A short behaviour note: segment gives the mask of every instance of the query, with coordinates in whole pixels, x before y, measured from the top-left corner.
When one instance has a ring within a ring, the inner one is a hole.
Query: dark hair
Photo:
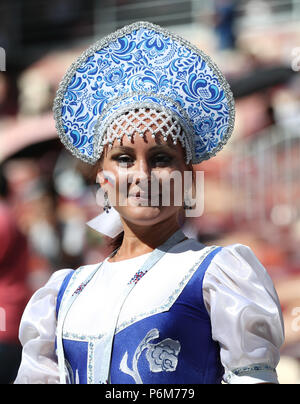
[[[121,232],[123,233],[121,233],[112,240],[109,244],[109,245],[112,250],[113,251],[119,248],[122,244],[124,237],[124,231]]]

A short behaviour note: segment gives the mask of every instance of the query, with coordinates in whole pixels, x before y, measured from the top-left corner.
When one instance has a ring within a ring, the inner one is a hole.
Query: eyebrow
[[[170,148],[174,150],[178,149],[177,148],[175,144],[166,145],[162,144],[164,145],[158,145],[154,146],[149,149],[151,151],[165,151]],[[116,146],[111,149],[111,152],[118,150],[118,151],[127,152],[131,152],[135,151],[135,149],[127,146]]]

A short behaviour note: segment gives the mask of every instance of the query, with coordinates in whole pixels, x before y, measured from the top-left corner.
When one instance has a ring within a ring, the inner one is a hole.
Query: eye
[[[120,166],[126,166],[132,163],[133,161],[132,157],[131,157],[127,155],[121,155],[117,156],[114,156],[113,159],[114,160],[118,162]]]
[[[165,166],[169,165],[172,161],[172,157],[168,155],[164,154],[160,154],[152,157],[152,162],[157,166]]]

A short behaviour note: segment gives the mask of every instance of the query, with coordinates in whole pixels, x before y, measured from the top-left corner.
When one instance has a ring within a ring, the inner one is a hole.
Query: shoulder
[[[272,280],[266,269],[249,246],[236,243],[221,248],[219,252],[213,258],[205,276],[204,283],[204,289],[210,293],[214,291],[218,294],[226,293],[229,295],[240,296],[240,301],[244,304],[251,302],[258,304],[259,300],[265,305],[269,304],[270,308],[275,304],[277,310],[280,306],[279,299]]]
[[[199,251],[201,254],[204,253],[209,252],[213,250],[222,248],[222,247],[215,245],[207,245],[200,242],[197,239],[193,238],[188,238],[178,244],[174,247],[170,249],[170,252],[187,253],[191,254],[192,252],[195,256],[199,255]]]
[[[226,246],[221,246],[223,255],[237,257],[243,257],[250,260],[253,259],[258,260],[255,254],[251,248],[250,246],[238,243],[234,243]]]
[[[227,272],[232,274],[237,273],[241,276],[248,277],[246,276],[255,273],[262,278],[266,277],[268,278],[269,276],[266,269],[263,265],[250,247],[246,245],[238,243],[220,247],[220,248],[215,256],[212,261],[212,265],[220,270]]]
[[[194,255],[196,259],[199,255],[202,259],[203,254],[209,262],[208,270],[211,271],[212,268],[218,268],[224,271],[244,273],[248,271],[254,272],[258,272],[262,275],[268,276],[266,269],[264,267],[250,247],[244,244],[236,243],[225,246],[217,245],[207,245],[200,242],[194,238],[188,238],[171,250],[173,252],[181,252],[185,255]]]
[[[95,265],[87,265],[74,270],[75,269],[62,269],[54,272],[44,286],[38,289],[32,296],[27,305],[23,314],[20,326],[20,332],[22,335],[23,328],[33,321],[35,323],[44,318],[51,318],[53,321],[56,320],[56,309],[58,297],[65,285],[67,285],[71,278],[80,273],[84,274],[89,273],[92,268],[95,268]]]
[[[38,289],[32,296],[27,305],[23,314],[21,325],[21,330],[24,323],[27,323],[28,319],[32,317],[37,313],[38,315],[42,314],[41,311],[43,310],[47,311],[51,307],[55,307],[57,295],[66,276],[75,272],[71,269],[62,269],[53,273],[48,280],[45,285]]]
[[[64,296],[66,292],[70,287],[70,285],[74,283],[77,285],[79,278],[79,282],[83,282],[84,279],[88,278],[90,274],[94,272],[99,266],[101,264],[97,264],[95,265],[88,265],[80,267],[77,270],[68,272],[65,275],[63,279],[60,283],[60,287],[57,294],[56,305],[56,316],[58,316],[58,313]]]
[[[78,277],[80,273],[81,276],[85,276],[95,269],[99,264],[94,264],[92,265],[84,265],[76,269],[62,269],[57,271],[52,274],[45,286],[40,289],[41,290],[45,288],[47,289],[49,288],[53,288],[59,291],[61,287],[65,284],[73,277]]]
[[[64,280],[68,275],[72,275],[75,271],[72,269],[62,269],[57,271],[56,271],[52,274],[48,280],[45,285],[38,289],[33,296],[33,298],[41,297],[45,295],[50,293],[57,294]]]

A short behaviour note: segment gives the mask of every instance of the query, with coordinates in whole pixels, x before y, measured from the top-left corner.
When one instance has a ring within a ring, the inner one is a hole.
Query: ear
[[[99,169],[96,176],[96,182],[100,184],[101,188],[108,191],[109,187],[111,189],[113,189],[116,183],[116,179],[113,173],[110,172],[102,169]]]
[[[107,183],[105,175],[104,168],[103,169],[105,155],[107,154],[107,145],[105,145],[102,154],[100,158],[97,162],[95,167],[95,171],[96,183],[100,185],[102,187]]]
[[[101,187],[106,183],[104,173],[102,168],[99,168],[96,175],[96,183],[100,184]]]
[[[186,171],[190,171],[192,174],[192,195],[195,195],[196,187],[196,173],[194,169],[193,164],[191,162],[187,165],[186,166]]]
[[[103,154],[96,164],[95,169],[95,182],[101,186],[101,188],[103,184],[104,186],[104,181],[103,166]]]

